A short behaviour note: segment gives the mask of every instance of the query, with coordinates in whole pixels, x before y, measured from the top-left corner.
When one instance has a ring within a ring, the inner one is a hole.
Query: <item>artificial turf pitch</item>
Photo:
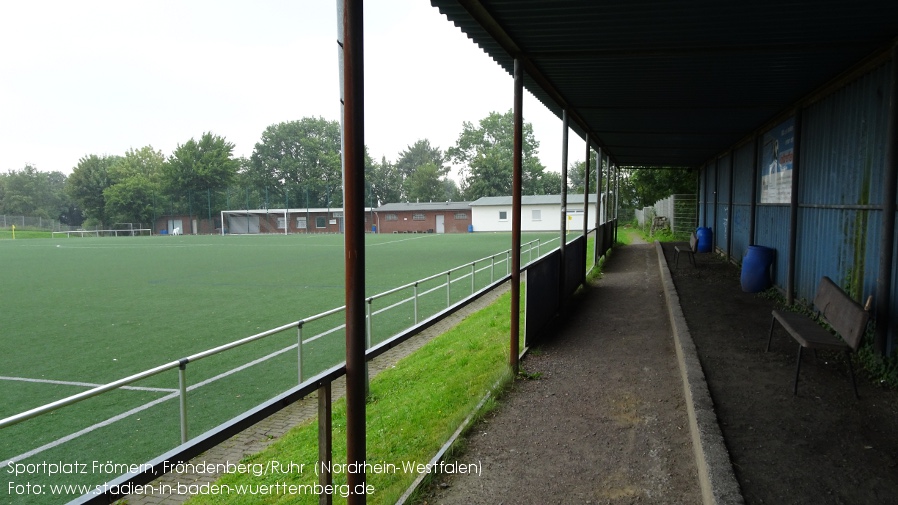
[[[344,305],[342,235],[271,235],[265,236],[168,236],[0,241],[0,255],[6,268],[0,288],[0,378],[0,419],[88,389],[84,384],[103,384],[223,344]],[[0,431],[0,463],[153,401],[159,403],[21,461],[109,461],[140,464],[179,443],[178,399],[161,400],[178,388],[178,372],[169,371],[133,384],[146,389],[113,391]],[[296,343],[296,331],[290,331],[187,365],[188,384],[193,386],[253,361],[261,362],[188,392],[189,434],[197,435],[297,384],[296,349],[263,359]],[[368,296],[507,250],[512,242],[509,233],[443,235],[367,235],[366,240],[366,292]],[[373,302],[372,338],[375,343],[412,324],[415,312],[410,302],[383,312],[377,312],[413,294],[410,289]],[[303,346],[304,378],[343,360],[344,333],[336,330]],[[447,306],[445,276],[420,284],[419,320]],[[479,289],[507,272],[503,255],[476,265],[473,289]],[[450,302],[458,301],[472,292],[469,267],[451,273]],[[304,341],[342,324],[343,313],[303,326]],[[557,233],[524,234],[523,243],[539,238],[542,255],[558,246]],[[93,481],[102,482],[110,476],[92,474]],[[84,484],[83,474],[69,481]],[[523,263],[532,256],[524,252]]]

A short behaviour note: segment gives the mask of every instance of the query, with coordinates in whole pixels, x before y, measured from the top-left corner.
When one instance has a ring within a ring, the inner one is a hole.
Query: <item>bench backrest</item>
[[[692,232],[690,238],[690,248],[693,252],[693,253],[697,252],[697,247],[698,241],[697,236],[695,232]]]
[[[824,319],[842,338],[852,349],[856,351],[864,335],[869,317],[869,313],[858,303],[852,299],[828,277],[823,277],[820,281],[814,301],[814,304]]]

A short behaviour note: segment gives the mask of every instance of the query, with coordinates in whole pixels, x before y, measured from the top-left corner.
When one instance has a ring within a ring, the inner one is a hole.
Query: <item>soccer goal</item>
[[[148,236],[152,235],[152,228],[144,227],[144,223],[116,223],[106,229],[97,229],[91,230],[83,229],[64,231],[56,231],[51,233],[53,237],[64,235],[69,238],[74,237],[109,237],[132,236]]]

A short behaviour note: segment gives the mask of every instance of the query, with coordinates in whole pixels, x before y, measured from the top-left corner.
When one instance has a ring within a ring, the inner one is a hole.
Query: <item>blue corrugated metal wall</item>
[[[753,178],[752,180],[755,143],[749,142],[736,149],[733,179],[733,194],[732,247],[731,256],[737,263],[741,262],[751,242],[749,235],[751,202]]]
[[[800,192],[799,260],[796,270],[796,292],[806,298],[812,296],[821,275],[828,275],[855,298],[861,301],[875,291],[878,266],[881,213],[882,194],[881,182],[884,178],[887,100],[890,76],[886,68],[880,68],[845,87],[805,110],[803,125]]]
[[[882,182],[885,176],[885,158],[890,69],[887,64],[866,74],[806,108],[802,119],[795,287],[797,299],[812,300],[820,278],[826,274],[862,303],[875,292],[879,266],[881,226]],[[701,208],[708,215],[705,221],[714,228],[716,248],[727,251],[727,232],[732,230],[731,257],[740,264],[750,241],[749,226],[752,183],[760,188],[761,172],[753,179],[753,163],[764,163],[755,159],[755,142],[748,142],[707,165],[702,172],[700,194],[708,200]],[[774,281],[780,288],[786,285],[789,239],[790,209],[788,204],[760,204],[758,195],[755,223],[756,233],[754,243],[775,248]],[[898,314],[898,254],[895,255],[892,284],[892,313]],[[729,194],[730,177],[733,181],[732,203]],[[890,347],[894,348],[896,339],[890,338]],[[730,156],[735,162],[730,174]],[[714,191],[718,191],[716,209]]]
[[[728,154],[719,159],[717,165],[717,177],[718,181],[717,188],[717,203],[716,222],[714,226],[714,243],[717,248],[725,253],[727,250],[727,239],[729,231],[730,213],[730,194],[731,166],[730,162],[731,156]]]

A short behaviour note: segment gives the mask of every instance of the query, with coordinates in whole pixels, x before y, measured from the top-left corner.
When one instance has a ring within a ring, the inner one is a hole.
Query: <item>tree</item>
[[[446,200],[445,187],[441,180],[441,169],[432,163],[428,163],[419,166],[412,172],[408,178],[407,183],[409,194],[409,199],[415,201],[437,201]]]
[[[203,134],[199,141],[192,138],[183,145],[178,145],[169,160],[163,166],[163,182],[171,197],[189,200],[196,195],[227,188],[236,178],[239,162],[232,157],[234,145],[221,137],[208,132]]]
[[[66,181],[65,191],[69,196],[79,207],[84,216],[95,221],[99,224],[107,223],[104,191],[113,183],[109,177],[109,168],[121,157],[115,156],[104,156],[90,155],[81,158],[71,174]]]
[[[309,206],[333,206],[342,200],[342,174],[340,154],[341,144],[340,124],[335,121],[328,121],[321,117],[313,118],[306,117],[298,121],[284,122],[271,125],[264,130],[260,142],[256,143],[244,176],[258,188],[269,188],[281,195],[290,191],[290,201],[304,202],[308,194]]]
[[[153,223],[156,217],[155,210],[157,195],[161,190],[161,184],[165,163],[165,158],[161,151],[155,151],[150,145],[138,150],[132,149],[110,166],[108,173],[112,184],[102,192],[105,200],[107,218],[114,222]]]
[[[0,199],[0,212],[8,214],[14,214],[58,220],[65,216],[70,206],[70,200],[64,191],[66,176],[60,172],[40,172],[30,165],[26,165],[21,171],[12,170],[2,176]]]
[[[416,172],[423,166],[430,165],[436,169],[437,181],[448,175],[450,169],[446,164],[448,157],[437,147],[432,147],[428,139],[419,139],[416,143],[400,153],[396,165],[396,169],[401,179],[401,198],[394,201],[424,199],[424,193],[412,194],[411,184]],[[427,193],[437,191],[428,188]]]
[[[568,187],[570,192],[582,194],[584,190],[585,164],[582,160],[571,163],[568,169]],[[595,152],[591,150],[590,159],[590,193],[596,193],[596,178],[597,156]],[[607,172],[603,172],[603,186],[605,183],[605,177],[607,177]]]
[[[631,202],[626,202],[622,199],[622,206],[628,204],[636,208],[640,208],[651,205],[658,201],[672,194],[695,194],[697,182],[695,172],[689,169],[662,168],[654,169],[632,167],[624,170],[621,191],[622,195],[629,194],[633,195]]]
[[[461,170],[461,188],[466,199],[475,199],[485,196],[511,195],[512,186],[512,174],[514,133],[513,112],[510,110],[503,115],[492,111],[488,117],[480,120],[479,126],[475,128],[470,122],[464,122],[462,131],[455,146],[446,152],[455,163],[464,166]],[[534,137],[532,124],[524,122],[522,130],[522,194],[539,194],[542,190],[541,178],[545,170],[536,156],[539,144]]]
[[[402,201],[402,177],[395,165],[390,163],[384,156],[379,164],[373,163],[370,170],[366,170],[366,180],[368,184],[368,189],[371,202],[375,206],[383,204]]]

